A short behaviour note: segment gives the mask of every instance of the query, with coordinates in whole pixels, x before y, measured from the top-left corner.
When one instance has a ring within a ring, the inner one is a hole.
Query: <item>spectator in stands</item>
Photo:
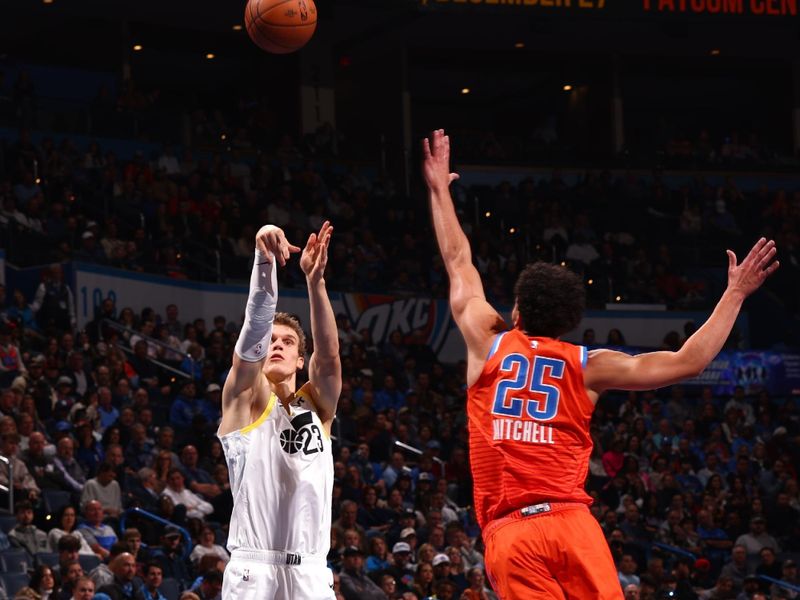
[[[8,532],[8,537],[13,545],[24,549],[33,557],[36,553],[48,551],[48,547],[47,534],[33,525],[34,512],[33,507],[29,501],[24,500],[17,502],[15,509],[16,525]]]
[[[40,490],[34,478],[28,470],[26,464],[18,457],[20,437],[16,432],[2,434],[2,455],[10,459],[13,470],[14,488],[15,496],[26,499],[33,503],[37,502],[40,495]],[[0,484],[8,487],[8,473],[6,469],[0,469]]]
[[[145,566],[144,573],[144,584],[140,589],[141,600],[167,600],[163,594],[159,590],[163,582],[163,572],[161,567],[158,563],[150,562]]]
[[[29,437],[28,449],[22,452],[21,457],[25,463],[29,472],[33,475],[39,488],[43,489],[66,490],[66,484],[59,471],[57,471],[51,458],[46,455],[45,450],[47,443],[45,436],[39,432],[33,432]]]
[[[48,532],[48,545],[51,552],[68,552],[70,553],[61,557],[65,559],[78,559],[78,554],[89,555],[94,555],[85,538],[77,530],[77,511],[73,505],[68,504],[60,508],[54,519],[57,526],[52,529]],[[76,553],[74,557],[70,554],[74,551]]]
[[[339,518],[332,523],[332,528],[336,531],[338,535],[343,535],[344,531],[348,529],[353,529],[357,531],[361,539],[365,539],[366,535],[365,531],[357,522],[358,506],[353,500],[345,500],[341,502],[341,508],[339,512]]]
[[[378,585],[363,572],[363,553],[358,547],[352,546],[345,549],[343,555],[343,565],[340,577],[340,585],[342,594],[346,600],[385,600],[386,596]]]
[[[76,325],[76,316],[73,293],[64,281],[62,265],[54,265],[43,272],[43,280],[35,292],[34,299],[31,305],[31,309],[36,316],[40,329],[48,335],[58,332],[73,331]]]
[[[387,569],[391,566],[388,554],[388,548],[384,537],[380,535],[375,535],[370,537],[368,542],[369,552],[365,565],[365,571],[370,574]]]
[[[117,541],[117,535],[111,527],[103,523],[103,517],[104,513],[102,504],[97,500],[89,500],[84,506],[84,522],[78,526],[78,531],[86,540],[93,552],[102,559],[109,557],[111,548]]]
[[[110,388],[106,386],[100,386],[97,390],[97,394],[98,402],[93,415],[91,410],[86,414],[94,420],[96,429],[101,433],[105,432],[107,428],[113,425],[118,421],[120,414],[119,410],[113,405],[113,396]]]
[[[58,557],[58,563],[53,570],[58,575],[62,575],[66,570],[66,566],[71,563],[79,560],[79,553],[81,546],[81,541],[82,537],[78,534],[73,535],[67,534],[60,537],[54,548],[51,545],[51,551],[57,553]]]
[[[219,495],[222,491],[208,472],[198,466],[199,454],[197,448],[191,444],[184,447],[181,453],[181,470],[185,478],[187,487],[194,492],[207,498],[211,499]]]
[[[699,596],[701,600],[721,600],[734,599],[736,595],[736,587],[732,578],[725,575],[720,575],[714,587],[707,591],[701,592]]]
[[[434,593],[434,585],[435,585],[433,568],[431,564],[427,562],[423,562],[418,565],[414,578],[412,590],[419,598],[431,597]],[[396,589],[396,582],[394,578],[391,574],[383,575],[384,578],[391,578],[391,581],[394,582],[394,589]]]
[[[74,456],[74,440],[70,437],[63,437],[58,442],[56,446],[56,455],[53,460],[53,464],[61,476],[69,491],[75,496],[79,496],[87,482],[86,475],[83,468],[77,461]]]
[[[731,550],[732,561],[726,564],[722,570],[720,579],[724,577],[730,580],[733,588],[737,590],[741,589],[744,579],[750,572],[747,559],[747,550],[745,546],[737,543]]]
[[[170,526],[165,528],[161,538],[161,546],[153,549],[153,557],[154,561],[161,565],[164,577],[172,578],[178,581],[180,586],[184,589],[188,587],[192,580],[191,574],[187,563],[182,556],[181,543],[181,533],[177,528]]]
[[[736,540],[736,545],[740,545],[744,547],[748,556],[757,556],[763,547],[773,548],[776,552],[780,552],[780,548],[775,538],[766,532],[766,521],[763,516],[755,516],[750,521],[750,525],[749,532],[739,536]]]
[[[130,429],[131,439],[124,451],[126,467],[137,471],[145,467],[149,467],[152,461],[152,452],[154,445],[148,438],[146,427],[140,421],[132,425]]]
[[[640,589],[638,585],[632,584],[628,584],[624,589],[624,600],[640,600]]]
[[[782,575],[780,579],[794,586],[800,586],[800,580],[798,577],[798,568],[795,561],[791,559],[786,559],[782,565]],[[793,599],[798,597],[798,593],[794,590],[783,587],[773,583],[770,589],[770,600],[785,599]]]
[[[171,499],[176,506],[183,505],[186,510],[186,515],[190,518],[195,518],[202,519],[211,514],[214,510],[213,506],[208,502],[202,499],[190,490],[185,487],[185,481],[184,476],[180,469],[176,467],[171,469],[168,474],[168,483],[163,493]]]
[[[222,589],[223,579],[223,575],[222,571],[215,569],[203,574],[203,578],[202,582],[195,592],[200,600],[216,600],[220,595]]]
[[[81,577],[74,583],[74,590],[71,600],[92,600],[95,595],[95,585],[91,578],[85,577]]]
[[[755,574],[751,574],[746,576],[743,582],[742,591],[736,596],[736,600],[752,600],[755,594],[759,593],[760,589],[759,578]]]
[[[631,584],[638,586],[640,582],[638,575],[636,573],[638,567],[632,554],[624,554],[618,566],[618,575],[621,586],[624,589]]]
[[[202,557],[211,554],[215,555],[221,559],[226,565],[230,558],[230,556],[225,548],[215,543],[215,532],[211,527],[205,526],[202,530],[197,544],[193,549],[190,555],[190,560],[196,565]]]
[[[772,548],[766,547],[761,549],[759,554],[761,559],[755,570],[756,575],[762,575],[774,578],[775,579],[780,579],[782,574],[781,563],[777,559],[775,551]]]
[[[73,594],[76,590],[76,583],[85,576],[84,572],[78,560],[76,559],[58,563],[58,572],[60,583],[54,597],[58,600],[68,600],[73,598]],[[92,581],[92,595],[89,596],[90,600],[93,595],[94,586]]]
[[[155,471],[147,466],[137,471],[135,480],[131,486],[130,493],[133,503],[140,508],[148,511],[153,512],[158,510],[159,493],[157,479]]]
[[[42,600],[47,600],[56,594],[56,584],[54,574],[51,568],[46,565],[38,565],[34,570],[31,576],[29,585],[38,595]]]
[[[121,495],[121,489],[119,483],[115,480],[116,473],[114,465],[109,462],[104,462],[99,466],[96,477],[88,480],[84,488],[81,497],[81,505],[85,506],[92,501],[98,501],[105,515],[109,517],[118,517],[122,510]]]
[[[0,389],[9,387],[15,379],[26,372],[25,366],[22,359],[22,355],[19,349],[12,341],[12,327],[8,323],[2,322],[0,325]]]
[[[140,585],[135,581],[136,569],[136,564],[135,557],[127,552],[123,552],[114,558],[109,564],[110,568],[114,575],[113,583],[104,585],[98,589],[98,593],[105,593],[113,600],[129,600],[137,597],[140,593]]]

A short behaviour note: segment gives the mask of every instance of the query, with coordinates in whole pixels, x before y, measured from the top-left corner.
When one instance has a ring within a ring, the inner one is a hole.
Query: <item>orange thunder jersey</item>
[[[588,427],[594,407],[584,388],[583,372],[587,359],[587,348],[544,337],[529,337],[516,328],[497,335],[479,379],[468,390],[468,415],[471,470],[473,475],[475,508],[479,525],[483,528],[491,521],[526,506],[547,501],[569,501],[590,504],[591,500],[584,488],[592,445]]]

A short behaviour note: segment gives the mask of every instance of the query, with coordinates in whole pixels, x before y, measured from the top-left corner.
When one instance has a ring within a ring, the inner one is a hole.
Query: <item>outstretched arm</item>
[[[324,275],[328,254],[328,248],[333,228],[327,220],[317,234],[311,233],[301,257],[301,267],[306,276],[310,303],[311,330],[314,348],[309,365],[309,380],[314,396],[314,402],[322,422],[327,426],[334,418],[342,384],[341,367],[337,326],[333,310],[327,293]]]
[[[503,318],[486,301],[479,273],[473,264],[469,242],[458,221],[449,189],[450,184],[457,179],[458,175],[449,171],[450,161],[450,147],[449,138],[441,129],[433,132],[430,138],[423,139],[423,168],[436,238],[450,281],[449,301],[453,316],[467,344],[469,359],[468,383],[473,383],[479,375],[491,346],[494,334],[506,328]]]
[[[244,323],[236,344],[231,369],[224,385],[222,397],[222,419],[218,433],[222,435],[249,425],[252,419],[252,405],[255,398],[254,392],[264,383],[262,368],[271,344],[271,330],[277,302],[277,263],[284,265],[291,253],[300,251],[299,247],[289,244],[282,230],[272,224],[261,228],[256,236],[256,250]]]
[[[776,250],[774,242],[762,238],[756,243],[742,263],[738,265],[735,254],[729,250],[728,286],[707,322],[688,339],[678,352],[655,352],[632,356],[618,352],[600,350],[590,353],[584,379],[587,387],[597,393],[609,388],[636,390],[653,389],[673,384],[701,373],[720,351],[731,331],[745,298],[754,292],[779,265],[774,259]]]

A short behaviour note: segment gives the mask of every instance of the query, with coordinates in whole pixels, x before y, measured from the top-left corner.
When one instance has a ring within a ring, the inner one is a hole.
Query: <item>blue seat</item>
[[[85,573],[89,574],[88,573],[99,565],[101,561],[96,555],[89,555],[79,554],[78,559],[80,564]]]
[[[34,558],[37,566],[44,565],[51,567],[51,568],[57,566],[59,563],[59,557],[58,553],[37,553]]]
[[[25,573],[32,568],[32,563],[30,555],[24,549],[10,549],[0,552],[0,559],[7,573]]]
[[[45,489],[41,491],[46,511],[53,516],[64,506],[70,503],[71,499],[70,493],[66,491],[50,489]]]
[[[5,589],[6,593],[9,598],[13,598],[20,589],[29,585],[29,576],[25,573],[0,573],[0,581]]]
[[[160,593],[168,600],[178,600],[180,595],[180,587],[178,581],[173,578],[163,578],[162,584],[159,588]]]
[[[16,526],[16,518],[12,515],[0,515],[0,530],[7,534]]]

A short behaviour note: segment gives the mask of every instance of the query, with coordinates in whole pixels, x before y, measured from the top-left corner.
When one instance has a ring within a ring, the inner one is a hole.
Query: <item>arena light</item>
[[[593,279],[589,279],[587,283],[589,284],[587,285],[593,285]]]
[[[215,58],[215,54],[213,53],[207,53],[204,57],[208,60],[212,60]]]
[[[563,261],[559,264],[563,267],[566,267],[566,262]]]
[[[43,3],[46,4],[53,4],[54,0],[43,0]]]
[[[491,211],[486,211],[485,213],[485,217],[488,218],[492,217],[491,216]]]
[[[241,24],[237,24],[232,26],[232,30],[235,31],[240,31],[244,28],[243,27]]]
[[[462,95],[466,95],[470,93],[471,92],[470,88],[466,87],[465,87],[461,89],[461,93]]]
[[[573,89],[571,84],[566,84],[563,86],[563,90],[566,91],[570,91]]]
[[[132,47],[135,52],[139,52],[143,50],[143,46],[140,44],[136,44]]]
[[[620,302],[622,300],[621,296],[616,296],[615,299],[616,302]]]
[[[720,49],[716,48],[710,51],[710,55],[713,56],[719,56],[721,52]]]
[[[509,229],[509,233],[511,234],[514,234],[516,232],[516,228],[512,227]]]
[[[520,41],[514,44],[514,48],[521,49],[525,47],[525,43]]]

